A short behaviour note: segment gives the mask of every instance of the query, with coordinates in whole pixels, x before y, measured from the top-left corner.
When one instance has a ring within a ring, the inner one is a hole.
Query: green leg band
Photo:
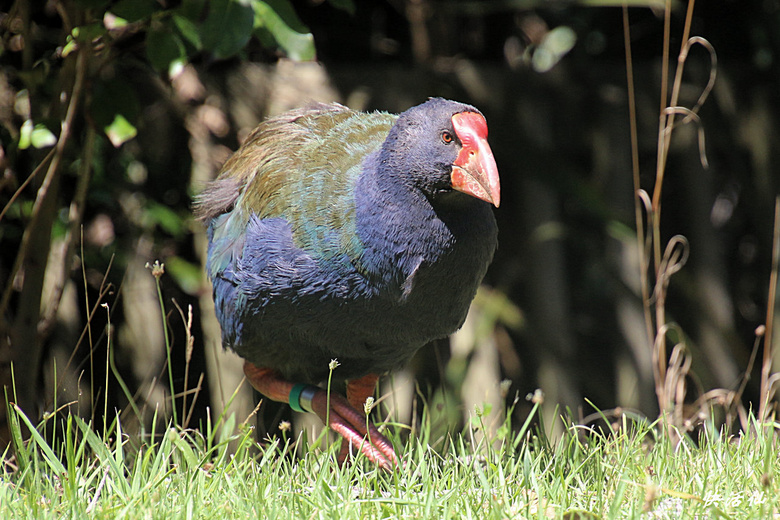
[[[299,383],[299,384],[294,385],[289,394],[289,404],[291,408],[295,411],[299,412],[303,412],[307,411],[303,409],[300,404],[300,398],[301,394],[309,385]]]
[[[306,412],[313,413],[312,404],[312,399],[320,387],[300,383],[293,386],[289,394],[289,405],[294,411],[301,412]]]

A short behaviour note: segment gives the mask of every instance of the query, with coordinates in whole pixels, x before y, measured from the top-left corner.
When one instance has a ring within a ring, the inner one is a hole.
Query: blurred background
[[[478,406],[494,429],[505,407],[513,404],[511,422],[520,425],[534,403],[525,397],[541,388],[546,419],[567,410],[574,420],[586,419],[595,410],[625,409],[653,419],[660,413],[653,375],[652,342],[645,325],[636,229],[623,18],[620,2],[512,0],[245,0],[107,0],[17,1],[0,9],[0,104],[0,358],[5,391],[31,418],[66,410],[88,417],[122,411],[124,431],[143,430],[156,412],[198,428],[230,405],[240,422],[251,415],[257,401],[243,379],[240,360],[223,351],[204,272],[205,232],[191,217],[191,201],[253,127],[264,118],[313,101],[338,101],[355,109],[400,112],[435,95],[475,104],[486,115],[502,185],[499,249],[462,332],[421,351],[409,368],[382,381],[388,411],[409,425],[422,402],[437,404],[443,429],[461,427]],[[761,349],[756,363],[756,327],[766,322],[772,257],[773,209],[780,187],[780,2],[721,0],[695,3],[689,33],[706,38],[717,53],[717,80],[696,124],[679,125],[673,133],[662,194],[661,243],[680,233],[690,244],[687,264],[670,280],[665,316],[690,360],[684,401],[691,404],[711,389],[726,389],[746,406],[758,407]],[[640,184],[651,195],[655,186],[664,43],[664,1],[627,2],[635,81]],[[706,48],[694,45],[685,64],[678,104],[691,109],[707,84],[713,66]],[[686,18],[686,2],[670,3],[670,90]],[[264,402],[255,418],[259,434],[274,433],[290,411]],[[157,260],[165,265],[158,284],[149,267]],[[159,302],[169,323],[168,349]],[[701,128],[708,167],[701,165]]]

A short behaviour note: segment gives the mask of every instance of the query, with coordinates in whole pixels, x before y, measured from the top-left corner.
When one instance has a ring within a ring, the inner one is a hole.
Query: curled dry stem
[[[670,134],[674,128],[676,128],[678,124],[683,125],[692,122],[696,123],[697,129],[699,149],[700,160],[702,167],[706,169],[710,167],[706,156],[705,137],[705,132],[698,114],[694,111],[685,107],[676,106],[674,107],[667,107],[664,112],[670,114],[676,114],[686,116],[678,123],[676,123],[672,126],[668,126],[664,131]]]
[[[666,360],[666,336],[671,331],[675,331],[678,337],[682,337],[682,332],[676,324],[672,323],[666,323],[660,326],[656,335],[653,347],[653,364],[659,408],[662,413],[673,408],[674,404],[673,397],[676,396],[677,381],[681,371],[679,366],[679,362],[683,353],[679,351],[678,346],[683,347],[682,342],[677,343],[668,362]],[[687,375],[687,368],[683,373]]]
[[[687,388],[686,379],[692,363],[692,358],[683,342],[675,344],[670,356],[667,377],[664,383],[667,398],[671,405],[673,410],[673,423],[677,431],[688,431],[690,427],[685,418],[684,408],[684,402]]]
[[[681,269],[687,261],[689,254],[689,245],[687,239],[681,235],[676,235],[669,241],[659,266],[654,289],[653,296],[656,319],[656,332],[653,353],[656,378],[656,388],[662,390],[658,393],[659,407],[661,411],[665,410],[669,400],[668,390],[663,390],[667,384],[667,364],[666,333],[670,325],[666,324],[665,309],[665,303],[667,292],[671,277]]]
[[[632,161],[636,199],[635,210],[646,330],[653,350],[652,354],[656,393],[662,416],[668,417],[669,410],[673,412],[667,425],[669,436],[678,438],[682,431],[691,426],[691,417],[684,417],[683,406],[686,393],[686,378],[691,366],[691,357],[684,347],[684,340],[675,345],[670,355],[667,354],[666,335],[674,325],[666,324],[665,301],[671,277],[686,264],[689,254],[689,242],[682,236],[674,236],[664,247],[660,229],[661,197],[672,132],[681,125],[693,123],[697,126],[700,160],[703,167],[708,168],[705,143],[705,135],[699,112],[713,90],[717,76],[718,62],[714,47],[704,38],[690,35],[691,31],[695,0],[688,0],[676,70],[669,90],[671,23],[672,1],[666,0],[664,8],[664,31],[662,55],[659,121],[655,180],[651,196],[638,185],[639,173],[636,130],[636,117],[628,10],[626,5],[622,6],[632,148]],[[773,319],[780,259],[780,197],[776,203],[775,243],[768,309],[762,372],[760,417],[764,420],[768,417],[769,404],[780,381],[780,375],[771,373],[772,357],[770,326]],[[750,367],[737,390],[716,389],[702,394],[693,407],[697,416],[705,417],[713,404],[723,406],[729,424],[738,416],[744,428],[748,423],[747,413],[740,401],[751,369]],[[709,76],[696,101],[691,107],[681,106],[679,100],[685,67],[691,51],[698,45],[709,53]],[[758,340],[750,364],[751,368],[756,358]],[[649,267],[652,254],[653,272]]]

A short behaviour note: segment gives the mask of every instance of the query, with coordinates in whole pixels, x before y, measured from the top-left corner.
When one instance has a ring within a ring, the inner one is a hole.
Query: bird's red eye
[[[441,137],[442,141],[446,144],[450,144],[454,139],[451,133],[450,132],[445,130],[441,133]]]

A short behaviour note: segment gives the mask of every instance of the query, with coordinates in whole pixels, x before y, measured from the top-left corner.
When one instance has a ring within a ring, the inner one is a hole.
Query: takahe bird
[[[399,463],[390,443],[373,425],[367,425],[363,409],[366,398],[372,395],[379,375],[404,365],[422,345],[455,332],[463,323],[470,304],[497,247],[497,228],[490,204],[499,205],[500,192],[498,172],[487,138],[486,120],[475,107],[435,97],[400,114],[356,112],[338,104],[316,104],[271,118],[260,124],[222,168],[220,175],[196,200],[196,214],[207,224],[209,242],[207,267],[224,345],[245,358],[244,372],[253,386],[269,399],[289,403],[294,410],[314,412],[346,439],[339,459],[346,457],[346,446],[353,445],[386,470]],[[347,380],[347,399],[311,385],[326,380],[332,359],[338,359],[337,376]]]

